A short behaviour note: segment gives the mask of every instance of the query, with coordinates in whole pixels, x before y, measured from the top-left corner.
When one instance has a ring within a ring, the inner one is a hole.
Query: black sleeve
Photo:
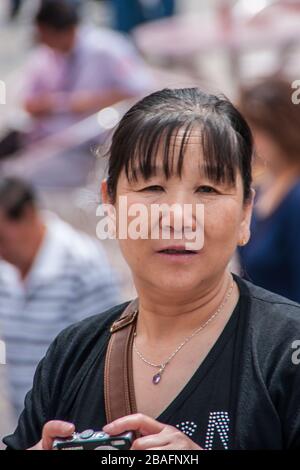
[[[281,381],[279,381],[279,386],[281,393],[282,403],[281,407],[283,412],[283,429],[285,441],[285,448],[290,449],[296,449],[300,450],[300,374],[299,351],[297,355],[297,350],[292,349],[292,344],[296,341],[294,340],[290,342],[289,347],[288,346],[289,351],[287,355],[283,377]]]
[[[25,400],[25,407],[19,419],[17,428],[13,434],[5,437],[3,441],[7,446],[7,450],[22,450],[33,446],[41,439],[42,431],[44,424],[48,421],[47,417],[50,408],[51,386],[51,381],[53,365],[55,364],[56,348],[57,338],[50,346],[45,356],[41,361],[38,366],[35,373],[32,390],[27,393]]]
[[[274,343],[280,345],[276,353],[276,360],[272,361],[273,365],[269,385],[270,394],[281,420],[284,445],[284,449],[300,449],[300,340],[300,331],[299,322],[291,322],[289,326],[289,331],[285,339],[285,332],[283,327],[279,338],[274,337]]]
[[[128,302],[110,309],[102,313],[85,319],[68,327],[60,333],[50,346],[46,354],[37,367],[34,378],[32,390],[25,397],[25,407],[19,419],[18,426],[13,434],[5,437],[3,441],[7,446],[8,450],[22,450],[31,447],[41,440],[43,425],[48,421],[64,415],[61,411],[62,396],[67,401],[66,396],[76,393],[76,384],[81,382],[90,366],[100,355],[101,351],[105,349],[111,323],[119,316],[128,303]]]

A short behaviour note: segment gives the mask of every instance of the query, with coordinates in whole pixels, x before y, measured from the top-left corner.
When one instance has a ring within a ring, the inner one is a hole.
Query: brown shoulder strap
[[[136,406],[133,381],[132,352],[132,348],[134,336],[135,323],[138,310],[138,299],[134,299],[127,307],[118,320],[114,322],[110,330],[111,334],[107,350],[105,362],[104,381],[104,391],[105,405],[107,424],[118,418],[131,414],[136,413]]]

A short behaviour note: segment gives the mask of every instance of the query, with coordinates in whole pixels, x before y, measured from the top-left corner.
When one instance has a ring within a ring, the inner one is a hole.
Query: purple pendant
[[[161,373],[156,373],[158,374],[154,375],[152,381],[154,385],[156,385],[160,382],[161,378]]]

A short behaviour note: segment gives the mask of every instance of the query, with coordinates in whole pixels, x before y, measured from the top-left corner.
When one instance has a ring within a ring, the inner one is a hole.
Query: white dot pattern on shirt
[[[211,412],[209,416],[208,430],[207,431],[205,445],[205,449],[212,450],[215,428],[218,432],[223,445],[226,450],[228,449],[229,429],[229,424],[230,420],[228,414],[228,412],[224,412],[220,411],[221,412]]]
[[[197,428],[197,425],[192,421],[185,421],[178,424],[176,426],[177,428],[189,437],[192,437]]]

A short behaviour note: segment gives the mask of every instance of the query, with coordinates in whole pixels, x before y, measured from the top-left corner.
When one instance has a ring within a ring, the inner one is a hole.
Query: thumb
[[[62,421],[55,420],[50,422],[46,423],[43,429],[41,442],[43,450],[51,450],[53,443],[54,439],[58,437],[65,438],[70,437],[75,430],[74,424]]]

